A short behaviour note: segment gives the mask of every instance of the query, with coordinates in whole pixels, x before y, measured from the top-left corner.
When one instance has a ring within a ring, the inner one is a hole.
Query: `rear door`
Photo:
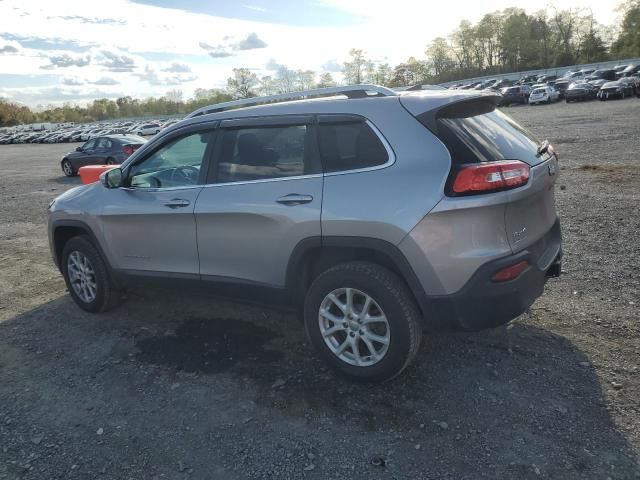
[[[107,138],[102,137],[97,140],[93,158],[92,163],[96,164],[101,164],[106,163],[106,159],[109,155],[112,144],[111,140]]]
[[[312,116],[280,116],[222,121],[207,182],[198,198],[195,211],[201,276],[205,280],[238,280],[242,282],[280,287],[285,285],[286,267],[295,247],[300,241],[310,237],[321,237],[320,220],[322,202],[323,182],[318,155]]]

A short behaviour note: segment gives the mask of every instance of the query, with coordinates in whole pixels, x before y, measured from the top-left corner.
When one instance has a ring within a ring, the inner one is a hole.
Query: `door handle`
[[[165,203],[164,205],[168,207],[173,209],[186,207],[190,205],[190,203],[187,199],[174,198]]]
[[[309,203],[313,201],[313,197],[310,195],[293,194],[289,194],[277,199],[277,203],[283,204],[289,206],[294,206]]]

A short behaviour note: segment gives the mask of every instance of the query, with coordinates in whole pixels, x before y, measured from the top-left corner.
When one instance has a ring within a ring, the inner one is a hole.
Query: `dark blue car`
[[[136,135],[108,135],[90,139],[85,144],[66,154],[61,161],[61,167],[65,175],[70,177],[77,175],[79,169],[84,166],[89,165],[120,164],[148,140]]]

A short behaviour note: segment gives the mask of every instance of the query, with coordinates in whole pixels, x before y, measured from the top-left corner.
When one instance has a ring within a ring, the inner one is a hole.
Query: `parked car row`
[[[513,104],[530,104],[551,103],[563,99],[568,103],[575,101],[595,99],[606,100],[616,98],[624,98],[636,95],[640,96],[640,77],[634,75],[620,78],[613,81],[607,80],[612,77],[613,70],[609,71],[602,70],[594,72],[579,79],[573,80],[566,77],[556,80],[552,80],[545,83],[538,83],[531,86],[524,84],[505,88],[501,90],[503,97],[501,105],[505,106]]]
[[[34,131],[24,128],[0,132],[0,144],[39,143],[55,143],[84,142],[97,137],[109,135],[133,135],[142,136],[155,135],[163,129],[176,123],[179,119],[172,119],[161,121],[150,120],[136,121],[125,121],[93,123],[78,125],[73,123],[42,131]]]
[[[569,71],[559,78],[555,75],[546,74],[524,76],[518,80],[504,79],[492,79],[467,83],[462,82],[449,87],[449,89],[476,90],[492,90],[499,91],[504,95],[500,105],[550,103],[563,99],[568,103],[573,101],[593,99],[607,100],[613,98],[625,98],[635,94],[640,96],[640,65],[618,65],[612,68],[600,69],[585,69]]]

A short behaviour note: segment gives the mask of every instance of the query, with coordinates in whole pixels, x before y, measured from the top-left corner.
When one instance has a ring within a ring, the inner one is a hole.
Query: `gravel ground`
[[[557,146],[562,164],[557,195],[565,242],[565,275],[548,283],[545,293],[527,314],[505,327],[480,333],[426,336],[416,363],[395,381],[381,386],[359,386],[333,376],[309,350],[301,327],[289,313],[213,300],[163,297],[133,298],[109,314],[89,315],[74,307],[48,254],[45,209],[50,200],[79,181],[62,177],[58,159],[75,145],[0,145],[0,479],[326,479],[340,478],[475,479],[479,478],[560,479],[640,479],[640,327],[638,322],[640,251],[640,175],[638,171],[640,99],[629,100],[507,109],[516,119]]]

